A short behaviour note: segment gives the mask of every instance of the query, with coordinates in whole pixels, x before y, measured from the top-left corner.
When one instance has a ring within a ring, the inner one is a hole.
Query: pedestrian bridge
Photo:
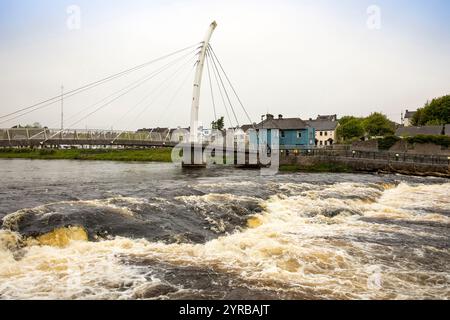
[[[65,130],[42,128],[15,128],[11,129],[0,129],[0,147],[38,147],[55,146],[59,147],[70,146],[121,146],[140,147],[165,146],[172,147],[183,140],[185,134],[177,130],[172,130],[165,134],[158,132],[139,132],[90,129],[72,130]]]

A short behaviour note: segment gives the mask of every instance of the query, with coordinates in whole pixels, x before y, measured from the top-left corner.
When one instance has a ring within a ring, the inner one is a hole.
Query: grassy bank
[[[295,165],[297,164],[291,165],[280,165],[280,172],[305,172],[320,173],[324,172],[343,173],[354,172],[349,166],[343,164],[325,163],[319,163],[312,165],[305,166]]]
[[[122,161],[146,161],[167,162],[171,162],[171,148],[139,149],[107,150],[109,149],[62,149],[58,150],[54,149],[30,149],[26,148],[20,149],[7,148],[5,149],[0,149],[0,158],[7,158],[12,159],[16,158],[31,159],[40,159],[51,160],[55,159],[78,160],[99,160]]]

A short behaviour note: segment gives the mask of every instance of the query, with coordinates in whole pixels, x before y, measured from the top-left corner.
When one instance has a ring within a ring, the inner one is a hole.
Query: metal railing
[[[0,129],[0,140],[7,141],[40,141],[44,142],[48,140],[99,140],[107,142],[126,140],[167,142],[171,142],[171,138],[170,131],[166,132],[143,132],[121,131],[108,130],[88,129],[69,129],[61,131],[60,129],[38,128],[12,128],[10,129]]]

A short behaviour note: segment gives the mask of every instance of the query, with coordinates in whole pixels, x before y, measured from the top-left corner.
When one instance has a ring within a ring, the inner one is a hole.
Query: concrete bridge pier
[[[191,143],[183,147],[183,155],[182,168],[193,169],[197,169],[206,168],[206,157],[202,143]]]

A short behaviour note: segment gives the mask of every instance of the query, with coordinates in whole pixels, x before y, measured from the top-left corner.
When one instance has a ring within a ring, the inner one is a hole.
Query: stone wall
[[[413,145],[408,145],[408,149],[407,151],[408,153],[417,154],[440,155],[450,155],[450,150],[439,145],[429,143],[423,144],[419,144],[417,143]]]
[[[450,149],[437,145],[430,143],[420,144],[422,143],[409,144],[404,140],[400,140],[393,145],[389,150],[390,152],[407,153],[411,154],[432,155],[450,155]],[[359,141],[353,143],[351,149],[357,151],[378,151],[378,140],[369,140],[367,141]]]
[[[382,159],[353,158],[334,156],[316,156],[294,155],[280,155],[280,165],[295,165],[306,168],[320,164],[329,164],[344,165],[356,172],[376,172],[397,173],[409,175],[437,176],[450,178],[450,164],[439,164],[415,163]]]
[[[376,140],[370,140],[366,141],[357,141],[352,143],[352,150],[361,151],[378,151],[378,141]]]

